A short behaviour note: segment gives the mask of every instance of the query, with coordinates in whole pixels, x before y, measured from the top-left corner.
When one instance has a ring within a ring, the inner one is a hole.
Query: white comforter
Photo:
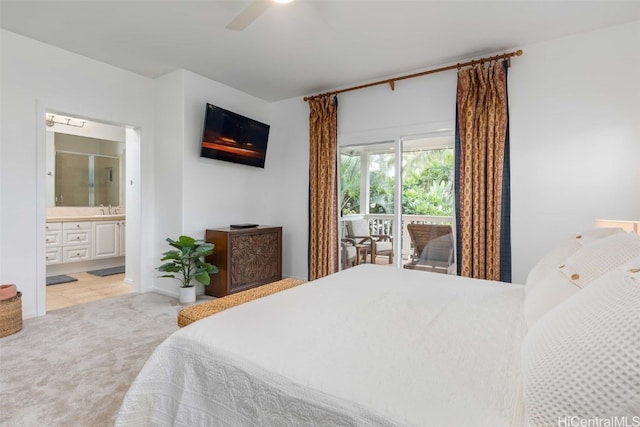
[[[229,425],[342,425],[485,426],[520,425],[524,423],[520,376],[520,345],[525,333],[522,305],[524,294],[523,286],[371,265],[362,265],[337,274],[233,308],[197,322],[173,334],[152,355],[127,393],[115,425],[173,425],[196,426]]]

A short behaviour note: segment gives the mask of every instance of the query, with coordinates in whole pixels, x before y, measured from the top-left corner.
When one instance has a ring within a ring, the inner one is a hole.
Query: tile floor
[[[55,285],[47,286],[47,294],[46,298],[47,311],[53,310],[116,296],[134,292],[131,286],[124,282],[124,274],[120,274],[102,277],[91,275],[85,272],[72,273],[67,274],[78,279],[79,281]]]

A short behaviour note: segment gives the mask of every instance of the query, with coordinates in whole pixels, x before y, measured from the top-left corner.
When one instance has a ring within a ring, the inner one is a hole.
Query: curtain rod
[[[479,59],[444,67],[411,74],[387,79],[383,80],[347,88],[341,89],[312,96],[304,97],[304,101],[308,101],[331,95],[335,95],[346,92],[353,91],[383,84],[390,84],[391,90],[395,90],[395,82],[398,81],[426,75],[450,70],[487,62],[495,61],[501,59],[507,59],[510,67],[510,60],[512,56],[520,56],[524,53],[521,49],[516,51]]]

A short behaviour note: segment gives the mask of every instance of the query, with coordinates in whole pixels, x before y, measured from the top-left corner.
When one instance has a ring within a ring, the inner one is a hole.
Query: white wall
[[[154,187],[154,205],[153,264],[154,268],[160,265],[161,253],[170,249],[165,241],[167,237],[177,238],[182,232],[183,213],[185,203],[182,189],[184,180],[183,175],[184,165],[183,152],[184,104],[182,100],[183,96],[183,75],[181,71],[176,71],[159,78],[154,81],[155,101],[155,132]],[[169,294],[177,293],[177,286],[172,279],[161,279],[157,277],[160,273],[156,272],[152,287]]]
[[[181,69],[156,81],[157,143],[156,168],[156,244],[157,258],[166,248],[165,237],[176,237],[181,233],[204,239],[205,229],[225,227],[233,223],[256,223],[283,227],[283,275],[302,278],[307,278],[308,194],[308,105],[298,98],[271,104],[222,84]],[[200,148],[207,102],[271,125],[264,169],[200,157]],[[177,281],[161,279],[155,281],[155,290],[166,294],[177,295]]]
[[[444,128],[453,129],[455,125],[455,104],[456,72],[444,72],[422,77],[396,82],[393,92],[388,85],[383,85],[338,95],[338,131],[341,144],[346,140],[350,143],[359,138],[378,140],[374,136],[379,133],[384,137],[391,135],[402,136],[424,129],[435,130]]]
[[[308,279],[308,214],[309,192],[309,132],[308,125],[309,107],[300,97],[271,104],[272,118],[271,137],[275,144],[270,144],[268,155],[269,168],[275,172],[269,175],[269,192],[270,222],[283,226],[283,275],[303,279]]]
[[[27,317],[45,313],[45,298],[44,232],[46,199],[45,190],[45,111],[51,110],[105,122],[125,124],[138,127],[141,137],[137,156],[127,160],[136,161],[140,169],[132,174],[134,184],[126,190],[139,201],[127,206],[129,232],[142,241],[140,259],[145,260],[146,241],[151,235],[153,213],[146,208],[153,194],[153,181],[150,175],[153,156],[153,82],[147,78],[2,30],[0,34],[1,91],[0,192],[0,282],[15,283],[22,294],[23,314]],[[142,261],[135,267],[142,272],[135,286],[143,290],[149,286],[150,266]]]
[[[184,71],[184,122],[184,199],[185,207],[183,228],[188,234],[203,237],[206,229],[224,227],[234,223],[252,223],[267,224],[269,220],[269,196],[268,176],[279,172],[273,168],[272,150],[279,142],[270,134],[267,149],[265,168],[255,167],[200,157],[200,150],[202,139],[206,104],[210,103],[220,107],[265,123],[271,124],[269,104],[262,100],[190,72]]]
[[[206,104],[210,103],[265,123],[270,123],[269,104],[262,100],[185,70],[180,70],[156,80],[157,152],[155,169],[156,187],[156,260],[169,248],[165,241],[166,237],[176,238],[183,233],[203,240],[206,229],[225,227],[235,223],[251,223],[283,225],[270,216],[270,176],[278,173],[271,155],[280,142],[271,134],[269,138],[265,169],[199,157],[203,130]],[[168,279],[156,279],[154,290],[169,295],[178,295],[179,281]]]
[[[561,238],[590,227],[596,218],[640,219],[640,68],[640,21],[630,24],[523,47],[524,55],[514,60],[509,77],[510,111],[512,154],[512,221],[514,280],[522,281],[533,264]]]
[[[187,234],[197,238],[204,238],[205,229],[224,227],[234,223],[256,223],[283,227],[283,276],[307,278],[308,194],[308,105],[298,98],[271,104],[242,92],[185,70],[180,70],[156,80],[156,201],[156,259],[167,249],[165,238]],[[271,125],[264,169],[200,157],[200,150],[207,102]],[[167,295],[178,295],[178,281],[162,279],[155,281],[154,289]]]

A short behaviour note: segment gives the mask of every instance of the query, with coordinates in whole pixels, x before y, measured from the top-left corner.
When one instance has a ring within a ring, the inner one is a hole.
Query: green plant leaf
[[[198,257],[210,255],[213,252],[214,244],[204,243],[199,245],[194,248],[194,252]]]
[[[161,259],[161,261],[163,261],[171,259],[176,259],[174,260],[180,259],[180,252],[173,250],[169,251],[168,251],[162,254],[163,256]]]
[[[173,263],[166,263],[157,268],[159,271],[166,272],[180,272],[181,270],[181,266],[177,264]]]
[[[182,247],[191,247],[195,244],[196,240],[194,238],[187,236],[181,235],[178,240],[178,244]]]
[[[209,285],[210,281],[210,277],[208,272],[204,271],[195,276],[195,280],[196,280],[204,285]]]

